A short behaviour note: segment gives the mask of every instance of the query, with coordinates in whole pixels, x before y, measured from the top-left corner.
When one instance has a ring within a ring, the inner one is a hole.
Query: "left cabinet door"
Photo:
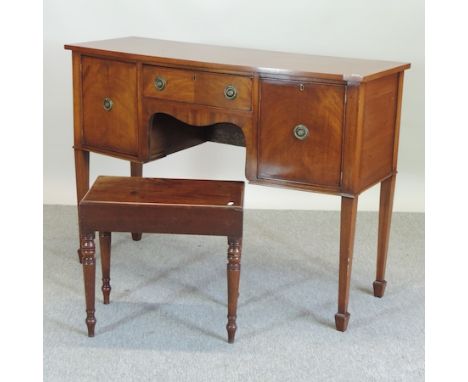
[[[137,73],[136,64],[91,57],[82,57],[82,102],[83,122],[82,141],[85,146],[100,151],[136,156],[138,152],[137,84]]]

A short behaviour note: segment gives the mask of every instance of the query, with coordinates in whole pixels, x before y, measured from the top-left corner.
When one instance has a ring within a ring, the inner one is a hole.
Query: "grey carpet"
[[[339,238],[339,216],[338,212],[247,210],[246,215],[236,344],[226,343],[226,281],[225,276],[226,242],[224,238],[174,235],[144,235],[141,242],[133,242],[129,234],[114,234],[111,275],[111,305],[103,305],[100,289],[100,263],[98,254],[96,298],[96,337],[88,338],[86,333],[82,271],[76,256],[77,240],[76,208],[60,206],[44,206],[44,381],[51,381],[381,381],[424,381],[424,214],[394,213],[387,273],[388,284],[385,297],[380,299],[372,297],[372,283],[374,279],[377,224],[377,213],[359,213],[358,218],[349,310],[352,316],[346,333],[340,333],[333,328],[337,304],[337,277]]]

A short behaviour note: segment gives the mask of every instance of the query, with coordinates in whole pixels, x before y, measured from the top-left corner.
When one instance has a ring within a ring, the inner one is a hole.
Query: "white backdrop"
[[[217,0],[138,0],[78,0],[71,2],[60,0],[44,0],[44,204],[75,204],[75,187],[73,159],[71,53],[63,49],[64,43],[69,43],[129,36],[138,36],[221,45],[336,56],[411,62],[412,68],[406,72],[400,137],[399,170],[394,207],[395,211],[424,211],[424,0],[339,0],[239,1]],[[236,147],[211,143],[206,143],[144,166],[144,176],[195,177],[210,179],[244,179],[245,149]],[[338,197],[268,187],[248,185],[246,192],[246,208],[299,209],[339,209],[340,201]],[[98,174],[117,175],[129,175],[128,162],[97,155],[91,155],[91,182]],[[360,197],[360,210],[376,210],[378,206],[378,187],[374,187]]]

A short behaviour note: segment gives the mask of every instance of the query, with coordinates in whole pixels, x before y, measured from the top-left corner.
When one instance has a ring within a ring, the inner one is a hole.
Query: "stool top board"
[[[152,178],[99,176],[84,198],[82,202],[99,203],[146,204],[208,206],[227,206],[234,208],[243,206],[243,200],[244,182],[236,181],[203,180],[183,179]]]

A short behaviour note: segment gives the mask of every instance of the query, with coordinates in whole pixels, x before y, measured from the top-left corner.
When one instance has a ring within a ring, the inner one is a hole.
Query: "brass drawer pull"
[[[234,100],[237,96],[237,91],[234,85],[229,85],[225,87],[224,91],[224,95],[226,99],[230,100]]]
[[[307,127],[306,126],[302,124],[299,124],[294,127],[293,132],[296,139],[303,140],[309,135],[309,131]]]
[[[108,111],[112,111],[111,110],[113,106],[113,102],[110,98],[106,97],[103,101],[103,106],[104,110]]]
[[[165,89],[166,87],[167,82],[165,78],[160,76],[157,76],[154,81],[154,85],[158,91],[161,91]]]

